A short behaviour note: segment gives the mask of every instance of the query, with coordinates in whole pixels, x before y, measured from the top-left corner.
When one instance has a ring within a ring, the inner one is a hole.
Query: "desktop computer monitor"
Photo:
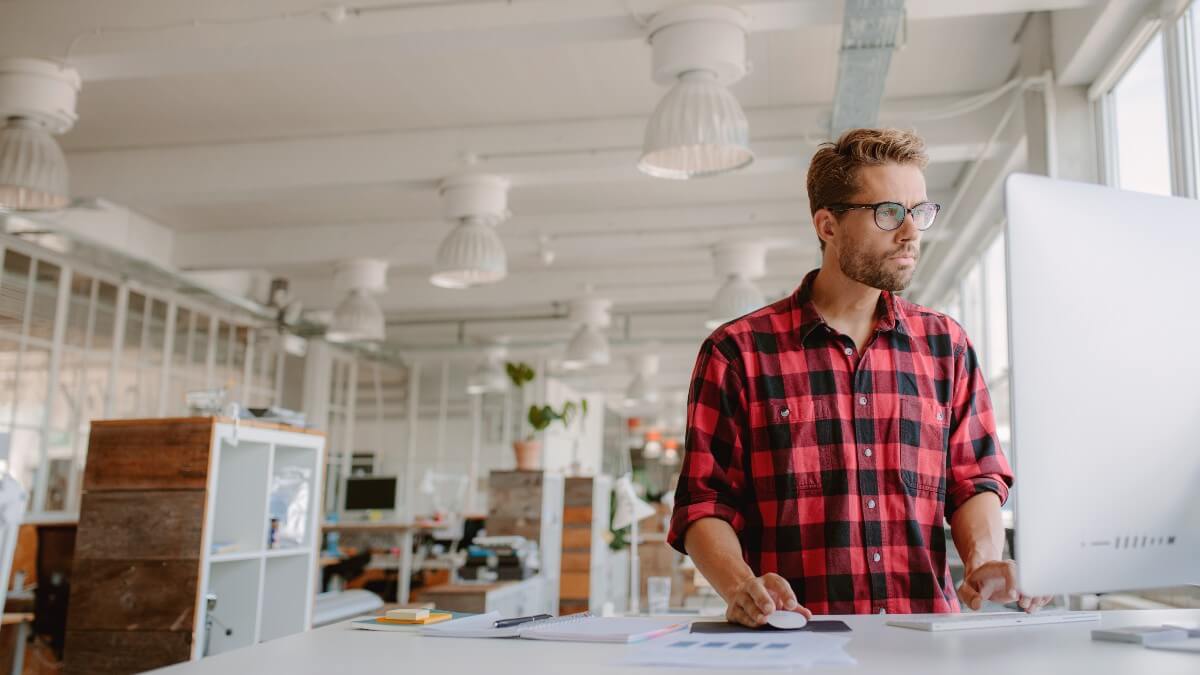
[[[345,509],[350,511],[361,510],[396,510],[396,499],[397,477],[362,476],[346,478],[345,499]]]
[[[1014,173],[1005,183],[1012,455],[1016,484],[1013,494],[1016,557],[1021,591],[1033,595],[1111,591],[1200,583],[1200,357],[1196,344],[1200,331],[1200,202],[1124,191],[1107,187]]]

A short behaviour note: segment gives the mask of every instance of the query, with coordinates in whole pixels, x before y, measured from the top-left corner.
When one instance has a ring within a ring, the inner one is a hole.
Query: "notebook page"
[[[609,642],[624,643],[640,641],[685,628],[688,624],[684,622],[671,623],[662,619],[582,616],[566,617],[561,620],[527,628],[521,631],[520,636],[528,639],[592,642]]]

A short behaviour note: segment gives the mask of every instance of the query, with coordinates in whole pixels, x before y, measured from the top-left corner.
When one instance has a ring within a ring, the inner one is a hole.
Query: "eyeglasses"
[[[825,208],[835,213],[858,209],[873,209],[875,225],[885,231],[892,231],[899,228],[910,212],[917,228],[922,231],[928,230],[933,224],[942,205],[932,202],[922,202],[909,209],[897,202],[886,201],[874,204],[834,204]]]

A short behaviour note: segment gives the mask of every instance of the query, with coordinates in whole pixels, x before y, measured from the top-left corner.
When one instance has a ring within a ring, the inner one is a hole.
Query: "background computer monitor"
[[[345,510],[395,510],[396,501],[397,477],[386,477],[372,476],[370,477],[350,477],[346,478]]]
[[[1200,357],[1196,344],[1200,331],[1200,202],[1124,191],[1015,173],[1006,180],[1009,341],[1011,376],[1012,450],[1016,480],[1014,493],[1015,547],[1020,587],[1027,594],[1097,592],[1200,583]]]

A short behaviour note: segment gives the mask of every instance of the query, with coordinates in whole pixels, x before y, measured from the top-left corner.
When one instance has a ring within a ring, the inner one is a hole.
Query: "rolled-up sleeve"
[[[984,376],[973,347],[965,335],[955,352],[955,375],[952,396],[952,419],[947,460],[948,487],[944,515],[948,521],[955,511],[970,498],[984,491],[990,491],[998,495],[1002,504],[1006,502],[1013,482],[1013,474],[997,437],[994,412]]]
[[[743,378],[710,337],[702,346],[694,369],[689,395],[685,450],[667,542],[681,553],[687,553],[684,542],[687,529],[698,519],[714,517],[727,521],[739,535],[744,525],[743,507],[746,483],[743,467],[744,445],[742,435],[746,423],[747,401]]]

